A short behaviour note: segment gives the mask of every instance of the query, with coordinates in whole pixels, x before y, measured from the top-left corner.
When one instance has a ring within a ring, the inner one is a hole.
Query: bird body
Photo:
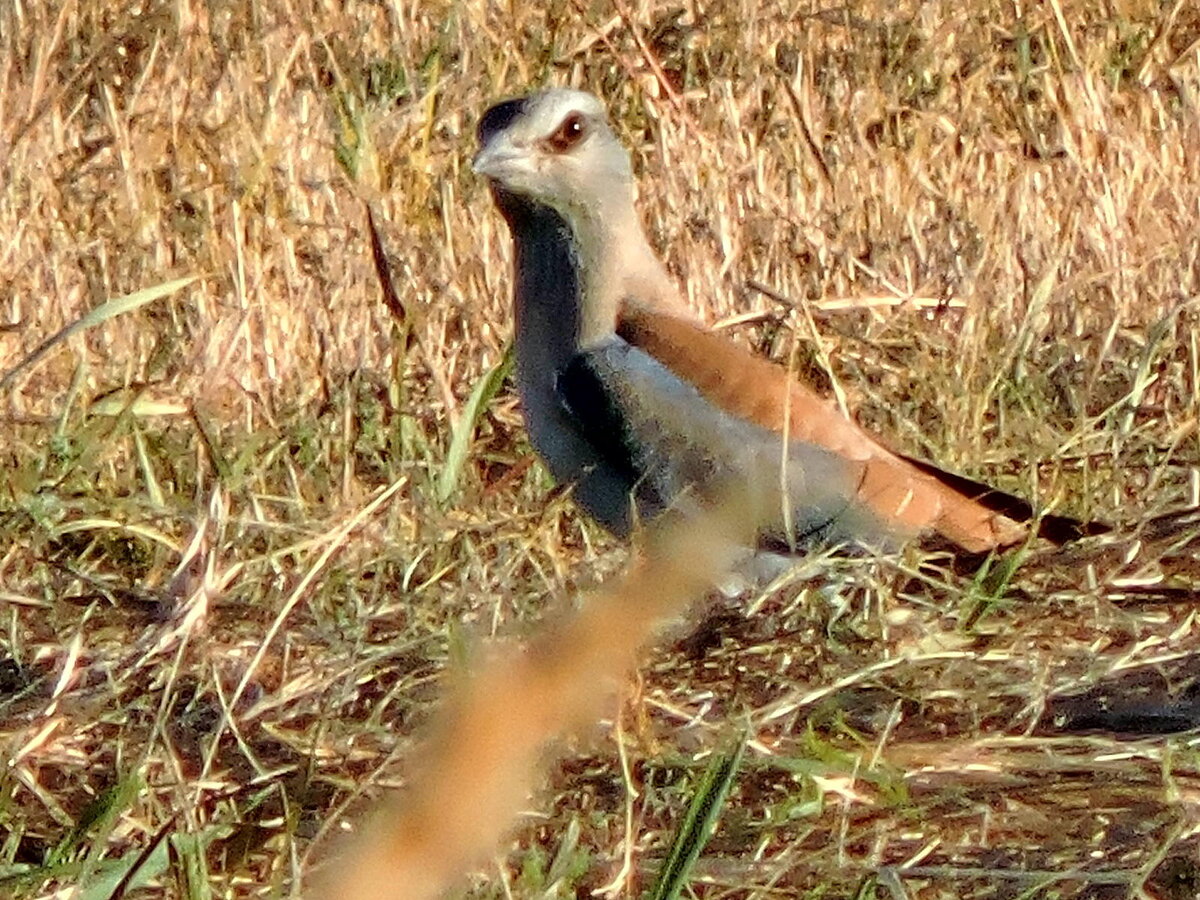
[[[481,118],[475,170],[486,177],[513,237],[517,383],[532,444],[557,480],[574,484],[575,498],[596,519],[619,536],[628,533],[635,523],[734,483],[774,495],[760,534],[764,546],[793,547],[818,539],[884,546],[922,534],[936,535],[969,552],[983,552],[1023,541],[1029,530],[1013,513],[1029,507],[976,483],[895,454],[777,364],[706,328],[690,314],[647,239],[635,207],[633,176],[627,152],[610,129],[600,100],[579,90],[553,89],[495,105]]]

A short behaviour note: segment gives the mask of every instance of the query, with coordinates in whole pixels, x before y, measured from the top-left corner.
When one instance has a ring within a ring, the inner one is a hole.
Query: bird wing
[[[695,384],[680,377],[663,362],[617,335],[579,352],[559,374],[557,390],[576,427],[610,465],[641,474],[634,491],[642,514],[653,514],[670,507],[681,508],[721,498],[726,491],[737,490],[761,511],[763,541],[776,548],[814,540],[852,541],[881,547],[917,532],[901,517],[882,518],[875,506],[862,500],[878,493],[875,464],[845,456],[813,442],[792,439],[785,448],[778,433],[715,403]]]
[[[1020,542],[1027,534],[1027,527],[960,489],[973,483],[946,473],[950,484],[940,481],[933,466],[917,465],[890,451],[831,404],[794,379],[788,370],[697,324],[629,301],[622,306],[617,334],[691,386],[706,402],[735,420],[750,423],[777,437],[786,433],[790,443],[821,449],[857,467],[857,476],[846,499],[854,508],[871,513],[898,534],[934,533],[970,552],[982,552]]]

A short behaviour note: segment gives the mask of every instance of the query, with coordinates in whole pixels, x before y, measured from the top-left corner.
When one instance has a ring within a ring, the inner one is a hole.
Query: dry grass
[[[197,284],[74,335],[4,388],[0,509],[0,747],[0,894],[85,897],[287,896],[342,820],[418,764],[409,754],[443,682],[480,636],[533,633],[547,605],[619,568],[623,556],[532,468],[511,393],[490,404],[449,501],[436,502],[454,423],[509,334],[507,236],[468,166],[474,121],[490,100],[551,80],[602,93],[635,153],[649,229],[696,306],[714,320],[761,313],[735,332],[783,359],[798,340],[802,368],[900,446],[1072,512],[1138,525],[1200,492],[1200,16],[1191,2],[865,3],[823,11],[814,4],[502,8],[481,4],[7,4],[0,13],[0,280],[0,373],[105,300],[193,275]],[[1170,550],[1170,536],[1133,559],[1054,556],[974,579],[899,560],[813,559],[780,589],[747,601],[691,642],[649,650],[615,720],[568,748],[506,850],[469,880],[470,896],[634,896],[653,874],[709,749],[733,726],[747,726],[752,746],[694,890],[705,897],[848,896],[870,875],[880,897],[1193,897],[1200,888],[1200,757],[1193,737],[1124,738],[1056,731],[1055,721],[1081,721],[1054,693],[1088,688],[1147,662],[1161,673],[1127,689],[1196,702],[1195,552]],[[409,320],[401,327],[381,302],[365,228],[364,199],[379,212]],[[878,297],[954,301],[888,308]],[[806,301],[858,299],[844,312]]]
[[[580,610],[549,623],[526,647],[500,647],[467,678],[462,678],[444,702],[446,709],[431,726],[434,736],[416,753],[408,791],[360,829],[361,835],[344,854],[334,853],[326,868],[324,896],[367,900],[436,898],[478,858],[489,853],[529,795],[531,778],[551,739],[589,729],[611,699],[615,687],[637,664],[636,654],[664,618],[677,615],[732,567],[755,532],[751,512],[732,502],[701,520],[694,516],[656,525],[651,546],[612,587],[585,596]]]

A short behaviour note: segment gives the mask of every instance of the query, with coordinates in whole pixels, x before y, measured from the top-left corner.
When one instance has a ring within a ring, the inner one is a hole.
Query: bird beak
[[[503,181],[506,176],[511,176],[521,165],[526,160],[527,154],[507,139],[497,139],[480,149],[473,158],[472,168],[475,173],[494,180]]]

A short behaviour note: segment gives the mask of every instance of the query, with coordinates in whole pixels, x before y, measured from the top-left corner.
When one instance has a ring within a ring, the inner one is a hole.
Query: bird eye
[[[547,139],[547,143],[552,150],[559,153],[567,151],[581,140],[585,131],[583,115],[576,113],[571,113]]]

